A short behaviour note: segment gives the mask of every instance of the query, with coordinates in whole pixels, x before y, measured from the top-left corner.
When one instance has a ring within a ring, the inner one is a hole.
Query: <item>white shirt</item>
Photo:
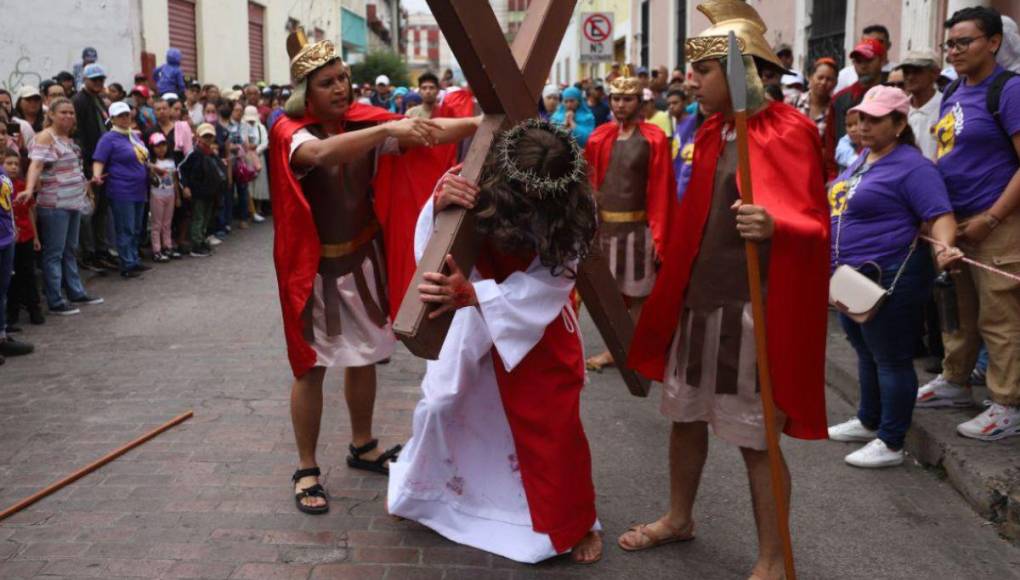
[[[936,91],[931,99],[919,108],[911,106],[908,116],[908,123],[914,133],[918,145],[924,156],[932,161],[936,161],[937,143],[931,129],[939,122],[942,94]]]

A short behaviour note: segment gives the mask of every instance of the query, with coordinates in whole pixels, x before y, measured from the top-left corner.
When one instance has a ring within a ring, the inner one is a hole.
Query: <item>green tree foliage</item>
[[[409,81],[409,73],[405,62],[396,54],[387,50],[379,50],[368,53],[362,62],[351,66],[353,82],[373,84],[378,75],[383,74],[389,76],[392,86],[407,86]]]

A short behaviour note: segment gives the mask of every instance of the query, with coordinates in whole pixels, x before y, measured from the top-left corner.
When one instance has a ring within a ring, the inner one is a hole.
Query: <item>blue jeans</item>
[[[248,214],[249,194],[251,186],[251,183],[242,184],[240,183],[236,183],[237,199],[238,201],[236,211],[239,220],[246,221],[251,217]]]
[[[130,271],[140,266],[140,260],[138,252],[144,211],[144,201],[134,201],[110,200],[116,231],[116,243],[122,272]]]
[[[0,338],[6,335],[6,330],[7,295],[13,272],[15,248],[16,243],[12,242],[6,246],[0,248]]]
[[[877,429],[879,438],[891,449],[897,450],[902,448],[906,433],[910,426],[918,387],[918,379],[913,364],[915,348],[923,329],[924,307],[931,293],[935,274],[931,258],[926,247],[922,245],[912,256],[892,295],[888,297],[875,317],[864,324],[860,324],[841,314],[840,321],[849,341],[857,354],[860,389],[859,419],[866,428]],[[896,273],[895,269],[882,272],[882,286],[888,289]]]
[[[61,293],[62,285],[67,287],[69,298],[76,299],[85,296],[86,292],[82,284],[78,270],[75,254],[77,249],[81,216],[80,212],[73,210],[37,207],[37,219],[42,246],[42,268],[44,280],[44,288],[48,305],[51,309],[65,303]]]
[[[234,186],[224,186],[221,195],[221,205],[219,215],[217,216],[216,223],[217,234],[227,234],[226,228],[232,225],[234,205]]]

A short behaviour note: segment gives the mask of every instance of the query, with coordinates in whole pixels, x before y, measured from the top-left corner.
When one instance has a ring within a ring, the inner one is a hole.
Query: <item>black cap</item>
[[[69,72],[65,71],[61,71],[55,75],[54,80],[61,83],[67,81],[74,82],[74,76]]]

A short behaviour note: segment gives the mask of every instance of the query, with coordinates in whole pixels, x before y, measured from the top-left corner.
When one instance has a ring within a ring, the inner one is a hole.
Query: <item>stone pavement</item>
[[[348,427],[337,373],[328,375],[321,456],[333,510],[323,518],[296,513],[288,480],[296,461],[288,417],[289,370],[286,365],[271,257],[271,229],[268,225],[235,234],[214,257],[162,265],[140,279],[92,278],[87,285],[108,302],[25,331],[38,352],[0,366],[0,505],[6,506],[186,410],[194,409],[195,418],[0,524],[0,578],[342,578],[364,580],[433,579],[673,578],[742,579],[753,563],[755,542],[745,475],[737,451],[714,441],[697,510],[699,540],[642,554],[626,554],[614,546],[615,537],[630,524],[659,516],[666,504],[666,423],[657,412],[657,390],[648,401],[632,398],[613,372],[593,376],[582,406],[593,450],[600,516],[608,535],[604,561],[582,569],[562,559],[527,567],[451,543],[416,524],[391,520],[385,513],[385,479],[348,470],[344,464]],[[855,470],[841,463],[850,447],[838,443],[784,441],[795,479],[793,525],[801,578],[1020,578],[1020,551],[1000,539],[947,484],[915,464],[878,472]],[[386,445],[406,439],[423,364],[402,351],[380,373],[377,430]],[[832,420],[848,417],[853,410],[838,397],[829,396]],[[600,346],[590,324],[586,323],[589,349]]]

